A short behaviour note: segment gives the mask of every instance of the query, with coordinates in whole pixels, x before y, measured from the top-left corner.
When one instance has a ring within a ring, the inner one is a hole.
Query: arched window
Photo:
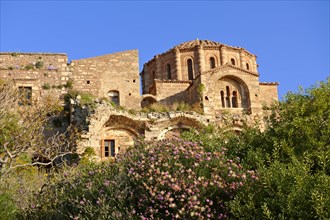
[[[214,56],[213,58],[212,56],[210,59],[210,68],[212,69],[216,67],[215,60]]]
[[[246,69],[249,70],[249,65],[250,64],[246,63]]]
[[[189,80],[193,80],[194,79],[193,70],[193,63],[191,59],[188,59],[187,62],[188,74],[188,78]]]
[[[221,98],[221,104],[224,109],[225,107],[225,102],[224,91],[222,91],[220,92]]]
[[[119,92],[117,91],[109,91],[108,94],[109,97],[111,102],[112,102],[117,105],[120,105]]]
[[[230,98],[230,91],[229,86],[226,86],[226,107],[230,108],[231,107]]]
[[[167,64],[166,67],[167,79],[170,80],[171,80],[171,69],[170,64]]]
[[[237,108],[238,106],[237,91],[233,91],[232,102],[232,106],[233,108]]]
[[[234,65],[235,65],[235,59],[233,58],[231,58],[231,64]]]

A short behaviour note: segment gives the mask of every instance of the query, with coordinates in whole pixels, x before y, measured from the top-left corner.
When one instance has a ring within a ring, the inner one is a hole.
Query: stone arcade
[[[67,54],[41,53],[20,53],[4,52],[0,53],[0,78],[13,78],[20,89],[30,91],[30,98],[37,100],[49,91],[61,97],[68,91],[69,83],[76,90],[90,93],[99,98],[105,98],[126,108],[138,110],[153,103],[172,104],[182,102],[200,106],[203,115],[193,112],[139,113],[131,114],[127,111],[119,110],[105,104],[98,104],[94,114],[87,116],[81,141],[77,153],[83,152],[86,147],[93,147],[100,159],[105,159],[123,151],[134,144],[134,139],[140,136],[150,139],[159,139],[170,137],[183,129],[198,128],[209,123],[217,124],[222,127],[232,125],[234,130],[240,130],[243,123],[252,123],[257,120],[262,120],[263,112],[263,105],[268,105],[278,100],[277,87],[279,83],[273,82],[264,83],[259,81],[259,74],[257,68],[256,56],[242,48],[228,46],[217,42],[197,39],[180,44],[165,52],[156,56],[144,64],[142,71],[139,76],[138,50],[133,50],[68,62]],[[71,121],[76,121],[83,109],[74,111]],[[140,92],[140,85],[142,85],[142,96]]]

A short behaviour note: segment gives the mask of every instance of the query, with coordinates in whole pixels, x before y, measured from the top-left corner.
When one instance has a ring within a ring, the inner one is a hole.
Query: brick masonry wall
[[[74,88],[78,90],[91,93],[99,97],[104,97],[108,98],[108,91],[118,91],[120,98],[120,105],[130,108],[140,108],[140,103],[141,99],[140,92],[140,85],[138,63],[138,50],[131,50],[122,52],[90,58],[72,61],[73,71]]]
[[[156,86],[157,100],[169,104],[176,102],[184,101],[187,102],[187,94],[188,94],[186,90],[189,86],[191,82],[167,81],[156,80]]]
[[[50,90],[54,93],[60,95],[66,92],[64,87],[71,76],[71,68],[68,63],[68,59],[66,54],[45,53],[0,53],[0,78],[10,79],[14,79],[17,86],[32,87],[32,97],[36,99],[45,94]]]
[[[260,83],[260,101],[262,104],[271,105],[274,101],[278,101],[278,94],[277,87],[278,83]]]

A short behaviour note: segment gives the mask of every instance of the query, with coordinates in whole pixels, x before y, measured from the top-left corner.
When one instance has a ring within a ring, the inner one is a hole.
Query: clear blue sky
[[[140,57],[140,67],[155,55],[164,52],[178,44],[198,38],[204,40],[212,40],[232,46],[243,47],[258,57],[257,61],[259,65],[260,81],[267,82],[276,81],[280,83],[279,90],[280,98],[289,91],[297,91],[299,85],[307,88],[319,81],[324,81],[330,74],[329,59],[329,1],[157,1],[14,1],[1,0],[0,52],[54,52],[67,53],[70,60],[91,57],[131,49],[138,49]]]

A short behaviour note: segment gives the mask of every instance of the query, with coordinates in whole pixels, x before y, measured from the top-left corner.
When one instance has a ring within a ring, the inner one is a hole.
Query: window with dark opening
[[[246,69],[249,70],[249,65],[250,64],[246,63]]]
[[[87,84],[90,84],[90,80],[87,80]]]
[[[220,92],[221,98],[221,104],[224,109],[225,106],[225,102],[224,91],[222,91]]]
[[[231,58],[231,64],[234,65],[235,65],[235,59],[233,58]]]
[[[238,107],[237,96],[237,91],[233,91],[232,102],[232,106],[233,108],[237,108]]]
[[[166,67],[167,79],[170,80],[171,80],[171,69],[170,64],[167,64]]]
[[[115,140],[104,140],[104,157],[111,157],[109,156],[114,157],[115,155]]]
[[[117,91],[110,91],[108,94],[109,97],[111,102],[112,102],[117,105],[120,105],[119,92]]]
[[[215,60],[214,56],[213,58],[212,56],[210,59],[210,68],[212,69],[216,67]]]
[[[194,79],[193,72],[193,63],[191,59],[188,59],[187,62],[188,74],[188,78],[189,80],[193,80]]]
[[[230,108],[231,107],[230,102],[230,91],[229,86],[226,86],[226,107]]]

